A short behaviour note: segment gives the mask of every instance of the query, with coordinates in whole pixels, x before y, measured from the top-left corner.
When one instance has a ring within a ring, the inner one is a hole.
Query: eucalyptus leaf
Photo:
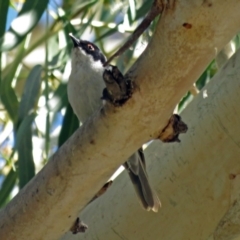
[[[7,16],[9,4],[9,0],[1,0],[0,3],[0,38],[2,37],[5,31],[6,26]]]
[[[33,121],[35,118],[35,114],[32,113],[24,118],[21,123],[18,129],[16,139],[16,148],[18,152],[18,165],[19,185],[21,189],[35,174],[35,168],[32,151],[33,150],[32,139],[32,125]]]
[[[17,178],[17,172],[12,169],[11,169],[5,178],[2,184],[0,191],[0,207],[3,207],[6,203],[10,196],[10,194],[12,191],[15,185]]]
[[[40,65],[35,65],[37,66],[33,67],[29,74],[25,83],[24,89],[19,107],[19,121],[20,121],[32,111],[33,111],[38,99],[41,86],[41,80],[42,66]]]
[[[12,83],[18,67],[21,63],[23,58],[24,48],[24,42],[22,42],[18,50],[12,63],[7,66],[2,72],[2,81],[1,85],[0,94],[1,100],[8,114],[12,120],[14,124],[17,122],[18,116],[17,116],[19,104],[16,94],[12,86]]]
[[[61,131],[59,137],[58,143],[58,147],[60,147],[75,131],[79,126],[79,122],[70,105],[71,104],[68,104],[65,115],[63,121]]]
[[[63,83],[61,83],[55,91],[53,96],[49,101],[49,107],[51,112],[57,112],[61,110],[62,108],[66,107],[68,103],[67,90],[67,84]]]

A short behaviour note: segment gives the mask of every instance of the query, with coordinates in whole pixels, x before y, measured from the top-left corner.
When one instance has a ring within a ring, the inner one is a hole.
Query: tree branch
[[[144,152],[147,160],[147,166],[150,179],[154,184],[163,204],[158,214],[144,212],[136,202],[136,196],[126,173],[121,174],[114,182],[112,186],[105,195],[98,199],[82,211],[81,216],[89,225],[89,229],[84,235],[80,235],[78,239],[118,239],[118,235],[125,239],[159,239],[163,240],[176,239],[202,239],[223,240],[240,238],[240,173],[240,124],[240,113],[239,108],[240,96],[239,92],[240,74],[240,49],[225,66],[211,81],[203,90],[207,93],[207,97],[203,97],[202,91],[184,111],[182,117],[190,124],[187,134],[181,135],[181,144],[162,144],[155,140]],[[72,235],[68,233],[61,240],[70,240]]]

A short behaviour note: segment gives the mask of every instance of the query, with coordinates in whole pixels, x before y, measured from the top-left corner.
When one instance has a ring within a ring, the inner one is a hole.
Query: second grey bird
[[[70,34],[74,46],[72,52],[71,58],[72,62],[72,67],[67,89],[68,93],[68,98],[71,105],[80,122],[84,123],[96,110],[100,109],[103,105],[101,98],[102,96],[102,92],[105,86],[103,79],[103,75],[104,69],[103,65],[106,61],[106,58],[97,46],[91,42],[78,39]],[[146,173],[145,158],[141,148],[139,151],[135,153],[123,164],[126,169],[135,188],[136,192],[143,207],[147,210],[151,210],[157,212],[161,204],[157,195],[151,187]]]

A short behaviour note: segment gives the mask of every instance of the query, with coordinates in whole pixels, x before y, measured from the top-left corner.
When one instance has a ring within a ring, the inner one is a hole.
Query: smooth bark
[[[89,225],[89,230],[84,234],[79,234],[76,239],[96,239],[101,240],[106,239],[177,240],[193,239],[200,240],[240,240],[240,118],[240,49],[184,111],[181,115],[188,124],[189,131],[180,137],[182,143],[162,143],[158,141],[153,141],[145,151],[148,167],[148,171],[150,179],[158,193],[162,202],[162,207],[158,213],[147,212],[142,210],[137,202],[132,186],[126,173],[121,174],[115,181],[110,189],[100,198],[91,204],[81,213],[80,218]],[[61,240],[68,240],[73,238],[69,232]]]

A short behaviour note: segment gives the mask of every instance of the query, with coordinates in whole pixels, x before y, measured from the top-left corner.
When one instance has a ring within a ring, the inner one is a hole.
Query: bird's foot
[[[102,99],[107,100],[105,101],[109,102],[115,106],[121,106],[132,96],[133,90],[133,85],[131,80],[123,76],[123,75],[116,66],[110,65],[109,65],[105,67],[105,70],[103,74],[103,78],[106,85],[106,87],[103,91],[103,94]]]

